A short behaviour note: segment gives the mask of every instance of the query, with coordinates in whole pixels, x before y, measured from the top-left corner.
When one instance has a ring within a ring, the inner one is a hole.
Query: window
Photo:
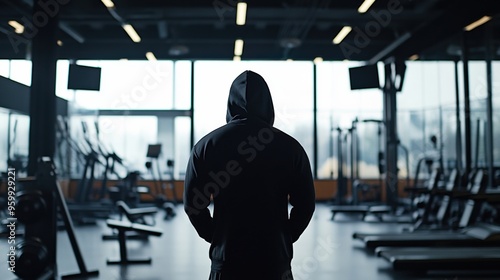
[[[313,129],[313,85],[312,62],[299,62],[247,61],[237,63],[230,61],[196,61],[195,66],[195,72],[194,76],[195,82],[195,102],[194,109],[195,137],[196,141],[211,131],[225,124],[226,120],[227,100],[231,84],[235,78],[245,70],[251,70],[261,75],[267,82],[271,92],[275,110],[275,121],[274,126],[296,138],[303,145],[312,163]]]
[[[342,129],[342,139],[346,135],[354,120],[375,119],[382,120],[382,91],[378,89],[350,90],[349,67],[361,66],[355,62],[324,62],[317,65],[317,96],[318,118],[318,179],[337,178],[339,152],[338,147],[338,128]],[[357,130],[361,152],[359,176],[366,178],[378,178],[378,166],[376,161],[377,153],[371,148],[369,143],[378,141],[377,125],[360,125]],[[343,149],[350,149],[347,142],[342,141]],[[382,83],[383,75],[379,64],[379,77]],[[349,169],[347,165],[344,171],[349,174]]]

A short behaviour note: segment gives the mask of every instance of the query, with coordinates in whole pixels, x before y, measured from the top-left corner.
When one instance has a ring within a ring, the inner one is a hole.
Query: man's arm
[[[311,169],[306,153],[302,148],[302,153],[300,153],[295,163],[296,171],[295,169],[294,176],[295,180],[293,180],[289,196],[289,200],[292,207],[289,220],[291,231],[292,240],[293,242],[297,241],[300,236],[309,224],[315,209],[315,195],[314,184],[312,176]]]
[[[190,220],[200,237],[201,237],[211,244],[214,227],[213,224],[213,219],[208,208],[207,208],[210,203],[210,193],[205,193],[204,186],[206,184],[206,180],[204,180],[206,172],[204,172],[202,165],[194,150],[190,158],[186,172],[184,188],[184,209]]]

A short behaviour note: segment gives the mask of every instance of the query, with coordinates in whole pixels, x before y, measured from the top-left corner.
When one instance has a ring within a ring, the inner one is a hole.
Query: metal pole
[[[493,140],[493,116],[492,93],[493,89],[492,80],[492,55],[493,51],[492,30],[492,24],[488,23],[486,26],[486,63],[487,95],[486,104],[487,108],[486,137],[486,142],[485,151],[486,157],[485,159],[487,164],[488,170],[488,187],[493,189],[494,185],[494,178],[493,153],[494,149]]]
[[[456,100],[455,101],[456,107],[455,111],[456,115],[456,167],[460,175],[461,174],[462,174],[463,169],[462,162],[462,156],[463,158],[462,149],[462,135],[461,128],[460,105],[460,97],[458,69],[458,63],[457,59],[454,63],[455,67],[455,96]]]
[[[468,57],[467,38],[467,34],[468,33],[464,32],[462,38],[462,58],[463,62],[464,94],[464,107],[465,129],[465,173],[466,183],[468,183],[468,174],[470,173],[471,169],[472,156],[471,155],[471,130],[470,107],[470,99],[469,80]]]
[[[194,147],[195,142],[194,137],[194,61],[191,61],[191,100],[190,104],[191,118],[190,122],[191,126],[190,131],[190,141],[191,147]]]
[[[317,69],[316,64],[313,64],[313,174],[314,178],[318,178],[318,134],[317,113]]]
[[[393,77],[396,71],[393,68],[397,62],[394,58],[393,61],[386,62],[385,67],[385,82],[383,95],[384,99],[384,122],[386,125],[386,147],[385,162],[386,166],[385,173],[386,200],[388,205],[392,206],[392,208],[396,208],[398,201],[398,184],[397,151],[398,147],[397,128],[397,121],[396,117],[397,107],[396,96],[397,90],[395,86],[395,82]]]

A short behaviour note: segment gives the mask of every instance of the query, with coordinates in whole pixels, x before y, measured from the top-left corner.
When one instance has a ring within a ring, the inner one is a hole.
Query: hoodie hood
[[[266,82],[259,74],[247,70],[238,76],[233,82],[231,86],[228,101],[226,120],[228,122],[234,119],[239,119],[251,117],[256,117],[272,126],[274,122],[274,109],[270,91]]]

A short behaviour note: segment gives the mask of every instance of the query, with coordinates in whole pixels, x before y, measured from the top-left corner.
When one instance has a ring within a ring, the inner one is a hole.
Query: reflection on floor
[[[126,266],[106,265],[106,259],[119,259],[118,241],[102,241],[101,235],[111,232],[101,220],[97,226],[84,226],[76,228],[77,238],[88,269],[98,269],[100,273],[98,279],[112,280],[116,279],[139,280],[203,280],[208,278],[210,264],[208,256],[209,244],[198,237],[179,204],[176,210],[178,215],[170,221],[163,221],[163,213],[158,213],[157,226],[163,230],[162,237],[150,237],[149,241],[129,240],[127,243],[129,258],[152,257],[152,263],[148,265],[130,265]],[[394,273],[387,261],[376,257],[372,253],[365,250],[361,244],[351,238],[353,231],[372,232],[398,231],[405,225],[359,221],[359,217],[338,215],[333,223],[330,219],[331,215],[328,204],[318,204],[313,220],[298,242],[294,246],[294,259],[292,264],[295,280],[323,280],[340,279],[344,280],[357,279],[369,280],[400,279],[500,279],[500,277],[480,277],[476,275],[463,276],[445,275],[417,277],[407,273]],[[58,232],[58,267],[60,275],[77,272],[78,268],[66,232]],[[7,249],[7,242],[0,242],[0,251],[3,256]],[[2,279],[15,279],[13,274],[11,278],[8,271],[0,273]],[[7,270],[6,258],[1,265]]]

